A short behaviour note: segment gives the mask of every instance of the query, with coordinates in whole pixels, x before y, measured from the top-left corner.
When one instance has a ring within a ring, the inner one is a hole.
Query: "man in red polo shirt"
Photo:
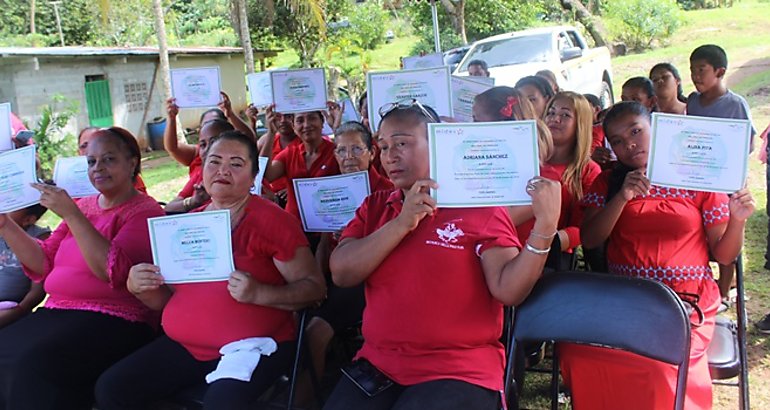
[[[499,409],[503,385],[504,349],[499,341],[503,323],[503,304],[515,305],[525,298],[541,274],[556,228],[560,206],[560,186],[558,182],[537,178],[530,181],[528,191],[532,195],[536,224],[523,252],[505,208],[436,208],[435,200],[429,195],[429,188],[441,189],[429,177],[427,122],[437,122],[438,117],[432,109],[414,102],[411,106],[398,104],[391,111],[381,112],[380,144],[383,166],[397,190],[376,192],[368,197],[342,235],[341,242],[332,255],[330,265],[334,282],[340,286],[354,286],[365,282],[366,306],[363,317],[364,345],[327,402],[325,409],[383,409],[398,408],[443,409]]]

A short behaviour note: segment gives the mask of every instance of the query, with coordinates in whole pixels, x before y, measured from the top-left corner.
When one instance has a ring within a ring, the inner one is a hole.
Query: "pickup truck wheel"
[[[602,83],[602,87],[600,96],[599,96],[602,107],[606,108],[610,107],[613,103],[613,93],[611,87],[607,81],[603,79]]]

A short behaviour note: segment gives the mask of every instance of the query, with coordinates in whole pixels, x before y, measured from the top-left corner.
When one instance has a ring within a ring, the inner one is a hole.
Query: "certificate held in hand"
[[[154,264],[158,266],[166,283],[189,283],[227,280],[235,269],[233,260],[230,215],[230,210],[218,210],[175,215],[148,219],[149,231]]]
[[[0,213],[7,213],[39,203],[40,191],[31,187],[30,184],[37,182],[36,171],[36,152],[34,144],[26,147],[0,153]]]
[[[204,67],[200,68],[192,68],[176,69],[170,70],[170,77],[173,97],[176,99],[176,105],[180,108],[199,108],[216,107],[220,100],[220,72],[219,67]]]
[[[751,130],[751,124],[746,120],[741,120],[653,113],[650,147],[648,155],[648,163],[647,174],[652,184],[667,187],[710,192],[732,193],[742,189],[746,182]]]
[[[303,227],[306,232],[335,232],[345,227],[355,215],[355,211],[363,202],[370,192],[369,180],[367,170],[353,173],[319,178],[294,179],[293,182]]]
[[[326,110],[327,96],[325,73],[321,67],[316,69],[270,71],[271,78],[273,103],[275,103],[275,111],[284,114],[322,110]]]
[[[428,124],[428,132],[430,156],[430,177],[438,183],[439,187],[431,192],[440,207],[481,207],[522,205],[531,204],[531,198],[526,191],[527,181],[533,177],[539,175],[539,162],[536,121],[532,120],[520,121],[480,123]]]
[[[92,184],[88,176],[88,164],[85,156],[78,157],[58,158],[55,164],[53,180],[55,184],[66,191],[71,198],[81,198],[98,194],[99,192]]]

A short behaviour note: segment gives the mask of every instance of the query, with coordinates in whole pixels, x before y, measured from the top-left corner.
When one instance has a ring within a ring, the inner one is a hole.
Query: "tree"
[[[602,22],[600,18],[595,17],[588,8],[583,5],[580,0],[561,0],[561,4],[564,9],[570,11],[574,11],[575,15],[575,19],[583,25],[591,36],[597,46],[609,46],[607,30]]]
[[[449,16],[456,34],[459,35],[463,45],[468,44],[467,36],[465,26],[465,0],[441,0],[441,4],[443,5]]]

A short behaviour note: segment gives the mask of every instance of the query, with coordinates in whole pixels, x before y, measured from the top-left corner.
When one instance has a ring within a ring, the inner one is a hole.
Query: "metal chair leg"
[[[740,392],[739,405],[742,410],[750,410],[749,384],[748,365],[746,343],[747,316],[746,314],[743,271],[743,262],[742,255],[739,255],[736,261],[736,283],[738,295],[736,303],[737,317],[737,332],[738,346],[741,364],[739,378],[739,386]]]
[[[299,372],[300,360],[304,337],[306,317],[307,317],[307,311],[303,310],[300,314],[298,329],[297,343],[296,346],[295,358],[292,370],[289,390],[289,394],[287,406],[287,410],[292,410],[294,399],[297,379]]]

